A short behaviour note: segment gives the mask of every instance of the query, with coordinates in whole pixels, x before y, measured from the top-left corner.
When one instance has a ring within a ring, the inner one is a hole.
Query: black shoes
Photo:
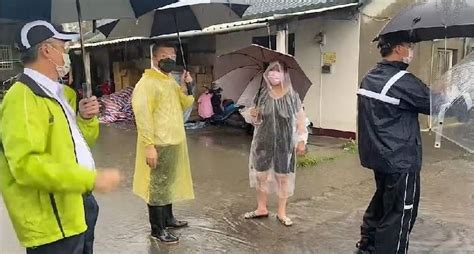
[[[370,245],[365,241],[360,240],[356,245],[357,250],[353,253],[356,254],[375,254],[375,247]]]
[[[158,231],[160,232],[152,232],[151,237],[152,238],[158,240],[163,243],[166,244],[174,244],[179,243],[179,238],[170,232],[165,229],[163,230]]]

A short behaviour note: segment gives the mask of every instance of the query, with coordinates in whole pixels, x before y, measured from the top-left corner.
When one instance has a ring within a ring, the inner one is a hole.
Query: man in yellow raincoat
[[[174,45],[168,44],[153,45],[152,68],[145,71],[142,77],[136,86],[132,98],[132,105],[136,120],[138,134],[137,141],[137,153],[133,186],[134,193],[145,200],[148,205],[151,228],[151,237],[159,240],[164,243],[176,243],[180,240],[166,229],[169,228],[178,228],[187,226],[187,222],[175,220],[172,210],[172,202],[194,199],[194,197],[183,118],[183,112],[193,104],[195,98],[187,93],[186,83],[191,83],[192,79],[187,71],[183,74],[181,87],[170,73],[176,68],[176,50]]]

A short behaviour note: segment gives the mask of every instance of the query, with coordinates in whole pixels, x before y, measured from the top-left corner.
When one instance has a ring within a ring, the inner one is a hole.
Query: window
[[[443,74],[455,65],[456,60],[455,57],[455,50],[449,49],[438,49],[437,54],[437,65],[436,74],[437,78],[441,77]]]
[[[271,50],[276,50],[276,38],[275,34],[270,36],[254,37],[253,40],[253,44],[256,44],[265,47],[273,49]]]
[[[254,37],[252,41],[253,43],[264,47],[271,48],[272,50],[276,50],[276,38],[275,34],[270,36]],[[292,33],[288,35],[288,54],[293,55],[294,57],[295,53],[295,35],[296,34]]]
[[[7,45],[0,45],[0,70],[13,70],[13,62],[12,51],[11,46]]]

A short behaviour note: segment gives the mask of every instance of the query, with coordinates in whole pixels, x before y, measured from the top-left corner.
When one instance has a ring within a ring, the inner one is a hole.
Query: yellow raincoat
[[[178,201],[193,199],[194,195],[183,118],[183,111],[192,106],[195,97],[185,95],[173,77],[152,69],[146,70],[135,88],[132,97],[132,105],[136,120],[138,134],[137,141],[137,149],[133,189],[134,193],[145,200],[148,204],[156,206],[166,205]],[[156,169],[151,169],[146,162],[146,149],[147,145],[154,145],[158,151],[158,165]]]

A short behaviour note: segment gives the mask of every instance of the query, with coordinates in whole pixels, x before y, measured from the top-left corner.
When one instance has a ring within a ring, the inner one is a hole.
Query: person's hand
[[[306,154],[306,146],[304,141],[302,141],[297,144],[296,151],[297,155],[300,155],[301,156]]]
[[[100,107],[96,97],[94,96],[93,96],[89,98],[85,98],[79,101],[79,113],[82,118],[87,120],[99,115],[100,111]]]
[[[148,166],[152,169],[156,168],[158,164],[158,154],[157,150],[154,145],[148,145],[146,148],[146,162]]]
[[[193,80],[193,79],[190,73],[191,72],[185,71],[184,71],[181,78],[181,83],[184,84],[188,84],[194,81]]]
[[[106,169],[97,172],[96,178],[94,186],[94,191],[101,193],[107,193],[112,191],[117,188],[117,187],[121,180],[121,176],[118,170],[116,169]]]
[[[258,109],[253,107],[254,108],[250,108],[250,112],[249,112],[251,117],[256,118],[257,118],[259,112]]]

